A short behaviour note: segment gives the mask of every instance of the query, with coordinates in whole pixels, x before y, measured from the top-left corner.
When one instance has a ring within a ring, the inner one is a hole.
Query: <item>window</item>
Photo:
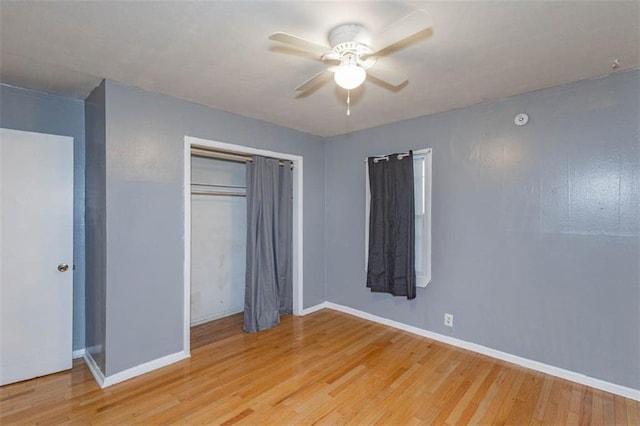
[[[415,201],[415,259],[416,287],[426,287],[431,280],[431,196],[432,186],[431,182],[432,172],[432,150],[428,149],[414,151],[414,179]],[[370,208],[370,191],[369,184],[368,163],[365,163],[366,206],[365,211],[365,271],[368,264],[369,216]]]

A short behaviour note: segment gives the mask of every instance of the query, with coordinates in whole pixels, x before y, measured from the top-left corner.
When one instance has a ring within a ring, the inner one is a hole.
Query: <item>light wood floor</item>
[[[192,328],[192,358],[103,390],[97,386],[85,365],[77,359],[72,370],[0,388],[0,424],[33,423],[165,424],[170,423],[195,424],[387,424],[640,424],[640,403],[519,367],[330,310],[323,310],[304,317],[285,317],[279,327],[256,335],[245,334],[240,330],[242,318],[238,315]]]

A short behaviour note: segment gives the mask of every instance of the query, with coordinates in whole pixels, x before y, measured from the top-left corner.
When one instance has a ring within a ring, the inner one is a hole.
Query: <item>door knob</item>
[[[59,272],[66,272],[68,270],[69,266],[67,264],[61,263],[63,264],[59,264],[57,268]]]

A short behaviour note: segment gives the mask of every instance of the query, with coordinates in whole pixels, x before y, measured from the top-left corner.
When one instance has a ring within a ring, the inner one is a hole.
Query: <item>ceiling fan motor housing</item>
[[[342,56],[349,53],[352,53],[358,56],[365,54],[371,53],[370,49],[365,43],[367,42],[365,29],[361,25],[355,24],[345,24],[334,28],[329,33],[328,40],[332,49],[332,51]]]

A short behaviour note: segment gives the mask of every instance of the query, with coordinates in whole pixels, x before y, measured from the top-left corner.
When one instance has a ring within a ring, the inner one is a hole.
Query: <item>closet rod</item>
[[[245,193],[236,192],[214,191],[191,191],[192,196],[193,195],[202,195],[223,196],[243,197],[247,197]]]
[[[233,188],[246,189],[246,186],[236,185],[230,185],[216,184],[200,183],[192,182],[191,185],[194,186],[199,186],[214,187],[229,188]]]
[[[207,158],[221,159],[224,160],[240,162],[252,162],[253,158],[248,155],[219,151],[212,150],[198,147],[192,147],[191,152],[192,156]],[[284,162],[279,160],[279,165],[283,166]],[[291,167],[294,168],[294,163],[291,161]]]

